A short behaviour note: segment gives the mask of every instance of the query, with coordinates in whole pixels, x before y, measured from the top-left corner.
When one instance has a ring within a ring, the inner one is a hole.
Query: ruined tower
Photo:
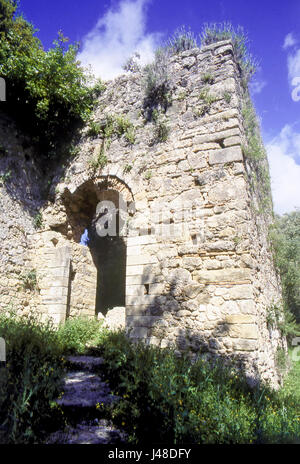
[[[124,321],[130,337],[163,347],[175,345],[179,351],[223,358],[237,357],[245,368],[249,378],[271,380],[275,386],[279,379],[275,364],[276,349],[286,344],[278,331],[267,325],[267,309],[281,298],[280,285],[274,267],[268,239],[268,228],[271,218],[263,174],[268,172],[266,160],[262,160],[256,169],[247,127],[248,109],[240,70],[230,41],[223,41],[201,48],[191,49],[171,57],[168,70],[173,82],[163,103],[151,108],[145,89],[145,70],[127,73],[108,83],[99,100],[92,123],[82,131],[76,154],[65,171],[63,178],[56,176],[53,180],[50,201],[41,208],[41,229],[33,230],[23,211],[22,245],[18,244],[23,257],[19,263],[11,264],[11,271],[0,284],[8,290],[1,295],[0,302],[3,309],[11,299],[22,309],[32,307],[59,323],[68,317],[83,315],[105,317],[114,307],[116,318]],[[15,291],[19,271],[15,273],[14,266],[35,269],[39,291],[33,292]],[[10,229],[7,225],[7,217],[0,218],[9,237],[19,220],[20,213]],[[104,232],[111,227],[114,231],[111,238]],[[23,195],[33,195],[27,188]],[[2,257],[9,256],[9,248]]]

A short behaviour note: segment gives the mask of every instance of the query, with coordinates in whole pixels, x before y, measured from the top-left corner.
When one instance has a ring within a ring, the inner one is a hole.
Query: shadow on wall
[[[228,337],[230,328],[225,318],[218,320],[204,331],[203,322],[196,322],[198,305],[195,303],[194,311],[187,311],[188,304],[192,299],[187,300],[185,293],[187,282],[179,278],[174,277],[168,280],[165,292],[160,295],[154,295],[147,307],[143,309],[136,304],[134,311],[135,315],[130,316],[126,310],[126,327],[132,340],[137,340],[135,328],[141,329],[140,334],[148,338],[148,342],[163,346],[174,346],[180,352],[187,353],[193,360],[200,356],[212,362],[220,361],[224,365],[237,367],[245,376],[248,384],[252,387],[260,383],[260,376],[258,367],[255,362],[255,351],[234,352],[234,350],[225,350],[223,341]],[[151,282],[151,270],[145,270],[142,278],[143,282]],[[200,297],[206,298],[204,285]]]

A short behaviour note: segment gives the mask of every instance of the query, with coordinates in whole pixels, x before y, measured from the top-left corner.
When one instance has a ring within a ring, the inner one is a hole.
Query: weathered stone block
[[[219,150],[214,151],[209,153],[209,164],[213,165],[216,164],[223,164],[235,161],[242,161],[243,159],[243,155],[240,146],[233,146],[235,147],[230,147]]]
[[[233,314],[235,315],[230,315],[226,316],[226,323],[229,324],[253,324],[254,322],[254,317],[250,315],[240,314]]]
[[[193,271],[193,278],[199,282],[204,283],[213,283],[228,282],[245,281],[249,281],[251,278],[251,274],[249,269],[245,268],[239,269],[221,269],[215,270]]]
[[[254,351],[256,350],[258,346],[258,342],[256,340],[238,339],[233,339],[232,342],[232,346],[233,350],[240,351]]]
[[[250,339],[257,339],[258,337],[258,333],[257,328],[255,324],[247,324],[243,323],[241,324],[230,324],[229,327],[228,331],[228,335],[233,338]]]

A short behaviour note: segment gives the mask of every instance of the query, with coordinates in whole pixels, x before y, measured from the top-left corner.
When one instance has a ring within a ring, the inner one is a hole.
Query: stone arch
[[[104,192],[111,191],[118,192],[122,205],[122,210],[126,209],[129,214],[133,214],[135,209],[133,192],[125,182],[115,175],[100,175],[92,179],[88,179],[84,181],[74,189],[70,190],[66,188],[62,197],[63,202],[65,207],[69,225],[72,231],[72,237],[75,242],[79,243],[81,237],[84,231],[93,219],[97,205],[103,198]]]
[[[127,215],[134,213],[134,198],[131,190],[126,183],[116,176],[106,175],[101,175],[92,179],[88,179],[71,191],[66,188],[62,199],[65,207],[69,225],[72,231],[73,253],[72,263],[73,267],[73,279],[70,290],[70,307],[69,314],[73,315],[77,307],[81,313],[97,314],[101,313],[105,316],[108,310],[117,307],[123,307],[125,313],[127,248],[126,231]],[[115,230],[115,234],[101,235],[101,231],[105,232],[105,226],[114,210],[116,215],[115,219],[118,225]],[[89,303],[81,302],[80,287],[89,288]],[[81,237],[86,233],[87,239],[86,247],[82,246]]]

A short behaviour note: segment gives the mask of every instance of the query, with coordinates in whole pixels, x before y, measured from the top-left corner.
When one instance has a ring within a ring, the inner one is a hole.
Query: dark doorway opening
[[[105,316],[108,310],[117,307],[125,307],[126,265],[126,244],[124,238],[121,234],[124,223],[120,209],[119,192],[111,191],[107,191],[105,196],[102,196],[102,200],[97,207],[92,223],[88,229],[88,243],[97,271],[97,283],[95,308],[96,314],[101,313]]]

